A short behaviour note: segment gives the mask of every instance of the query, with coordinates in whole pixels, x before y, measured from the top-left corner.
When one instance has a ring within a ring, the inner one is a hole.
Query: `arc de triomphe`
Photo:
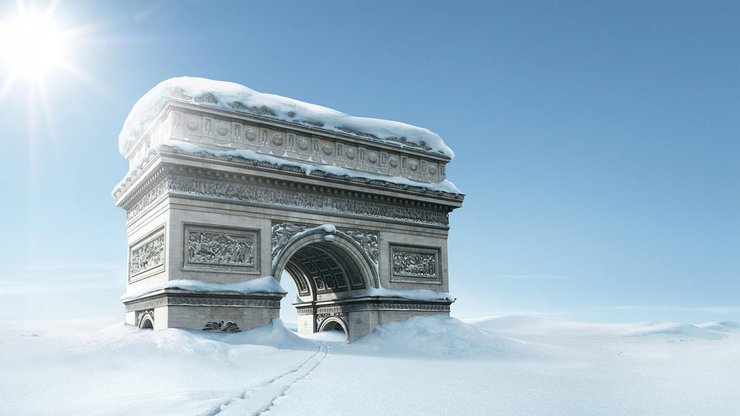
[[[257,92],[236,84],[186,77],[167,80],[148,92],[132,109],[119,139],[120,151],[129,161],[129,172],[113,191],[115,202],[127,212],[128,258],[127,293],[123,296],[128,324],[157,329],[175,327],[200,329],[212,322],[233,322],[244,331],[279,318],[280,299],[286,294],[277,283],[287,271],[297,290],[298,329],[301,334],[341,328],[351,340],[370,333],[378,324],[424,314],[449,314],[447,237],[449,229],[448,214],[462,204],[463,196],[445,176],[445,167],[454,155],[434,132],[400,123],[353,117],[325,108],[282,97]]]

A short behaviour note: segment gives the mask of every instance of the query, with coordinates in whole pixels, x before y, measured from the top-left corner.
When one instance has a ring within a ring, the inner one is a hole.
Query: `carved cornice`
[[[143,194],[137,199],[131,199],[123,206],[127,211],[127,220],[132,220],[166,195],[197,199],[224,201],[246,205],[313,212],[324,214],[328,213],[349,216],[417,223],[426,225],[447,226],[449,207],[430,203],[354,193],[347,191],[340,191],[244,175],[224,174],[209,179],[171,174],[165,177],[160,176],[160,182],[152,185],[148,192]],[[187,172],[185,168],[170,170],[174,172]]]
[[[314,314],[314,308],[316,314],[323,314],[327,315],[336,314],[347,314],[355,312],[376,311],[408,311],[431,312],[449,312],[451,301],[422,301],[400,300],[396,299],[386,300],[364,299],[366,300],[352,300],[342,303],[314,306],[310,304],[297,306],[297,313],[302,316]]]
[[[129,189],[139,176],[153,163],[158,163],[157,156],[164,153],[175,155],[180,159],[197,161],[207,160],[229,165],[252,168],[270,172],[277,172],[294,175],[300,177],[306,177],[301,167],[288,164],[275,164],[268,162],[233,156],[229,157],[218,157],[204,153],[194,155],[184,152],[178,148],[169,146],[163,146],[156,152],[148,152],[138,168],[128,173],[124,179],[114,189],[112,193],[113,197],[116,201]],[[424,187],[422,182],[419,186],[396,183],[379,179],[372,179],[342,175],[338,175],[323,171],[318,167],[307,176],[315,178],[326,179],[331,182],[346,183],[406,193],[423,197],[438,199],[442,202],[451,202],[457,207],[464,199],[464,195],[434,190]],[[152,182],[157,182],[163,172],[160,168],[142,184],[138,185],[134,193],[126,198],[127,200],[138,199],[140,193],[148,190]],[[126,200],[118,203],[128,204]]]
[[[142,298],[124,301],[124,304],[127,312],[146,310],[166,306],[212,306],[269,309],[276,309],[280,307],[280,300],[282,296],[271,295],[267,296],[263,295],[222,295],[170,293],[165,292]]]

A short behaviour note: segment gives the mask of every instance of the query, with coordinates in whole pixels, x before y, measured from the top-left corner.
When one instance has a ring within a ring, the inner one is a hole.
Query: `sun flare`
[[[23,7],[19,3],[18,14],[14,18],[0,21],[0,63],[8,75],[7,83],[17,79],[25,79],[42,85],[47,77],[67,67],[66,58],[69,45],[69,34],[58,27],[53,18],[54,7],[51,7],[41,14],[36,13]]]

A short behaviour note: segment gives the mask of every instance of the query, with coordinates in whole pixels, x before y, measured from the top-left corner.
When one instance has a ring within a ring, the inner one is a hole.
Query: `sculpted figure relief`
[[[130,275],[134,276],[164,264],[165,250],[165,237],[163,233],[155,238],[138,247],[132,249],[130,256]]]
[[[435,254],[429,253],[419,253],[403,251],[395,251],[393,254],[393,271],[395,275],[409,277],[413,277],[432,278],[437,276],[437,259]]]
[[[250,266],[254,264],[254,242],[252,236],[235,236],[224,233],[204,232],[190,232],[188,236],[188,251],[190,263],[244,266]]]

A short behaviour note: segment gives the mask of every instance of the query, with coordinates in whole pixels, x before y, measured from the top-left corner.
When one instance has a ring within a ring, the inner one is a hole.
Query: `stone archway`
[[[286,270],[295,284],[299,302],[293,304],[298,312],[298,330],[302,335],[322,331],[328,322],[337,322],[348,337],[350,333],[347,313],[340,310],[320,313],[320,305],[335,305],[347,300],[366,297],[370,289],[379,287],[377,271],[377,236],[372,233],[353,231],[341,231],[330,225],[312,227],[286,223],[281,223],[272,227],[273,235],[273,274],[278,280]]]
[[[317,107],[286,99],[292,112],[281,114],[283,106],[274,107],[278,96],[260,104],[258,95],[250,93],[238,99],[231,93],[218,90],[224,84],[200,79],[201,86],[193,90],[191,80],[173,79],[159,85],[141,99],[153,105],[136,105],[132,111],[132,119],[149,120],[143,125],[122,131],[120,149],[129,162],[130,171],[113,191],[114,200],[127,212],[128,261],[127,294],[123,296],[128,324],[139,326],[144,322],[159,330],[172,327],[202,329],[212,322],[232,322],[243,331],[266,324],[280,317],[280,301],[287,294],[277,282],[284,270],[293,277],[300,300],[297,305],[300,332],[314,332],[339,324],[352,339],[366,335],[380,324],[422,314],[448,314],[453,299],[448,294],[447,242],[450,212],[461,206],[465,196],[446,178],[446,167],[453,155],[439,137],[427,130],[392,122],[343,117],[341,126],[315,119],[335,112],[316,112]],[[146,107],[146,115],[136,113]],[[151,319],[141,320],[146,312]]]

